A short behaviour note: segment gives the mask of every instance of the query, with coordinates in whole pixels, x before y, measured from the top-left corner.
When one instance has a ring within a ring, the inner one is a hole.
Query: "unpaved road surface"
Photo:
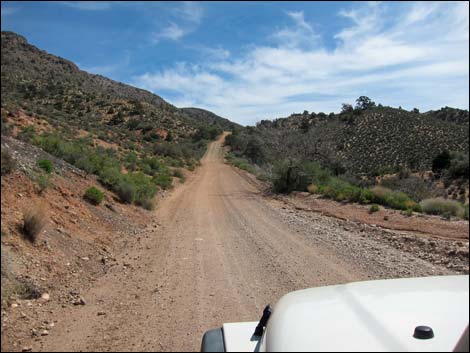
[[[97,281],[91,290],[82,294],[87,305],[68,306],[55,313],[59,321],[50,333],[34,346],[34,350],[57,351],[69,350],[78,351],[178,351],[199,350],[203,332],[227,322],[258,320],[265,305],[276,302],[281,296],[293,290],[316,286],[376,278],[429,275],[451,273],[445,268],[436,266],[364,235],[369,230],[347,229],[341,221],[315,213],[304,214],[283,206],[282,202],[265,197],[252,180],[223,162],[222,139],[211,145],[202,161],[202,167],[155,210],[155,220],[146,231],[129,244],[129,249],[118,258],[118,265]]]

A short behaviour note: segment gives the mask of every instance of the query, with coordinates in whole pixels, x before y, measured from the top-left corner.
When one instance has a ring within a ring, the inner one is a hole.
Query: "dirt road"
[[[264,197],[254,183],[230,166],[223,163],[222,140],[211,145],[202,161],[202,167],[155,210],[155,221],[144,234],[140,234],[118,261],[118,265],[98,281],[89,292],[83,294],[87,305],[65,307],[57,314],[59,321],[50,335],[41,340],[39,350],[103,351],[198,350],[203,332],[227,322],[250,320],[257,320],[266,304],[276,302],[284,293],[301,288],[375,278],[446,273],[445,268],[437,268],[426,262],[364,237],[362,233],[345,229],[343,224],[333,219],[316,214],[305,216],[283,207],[281,202]]]

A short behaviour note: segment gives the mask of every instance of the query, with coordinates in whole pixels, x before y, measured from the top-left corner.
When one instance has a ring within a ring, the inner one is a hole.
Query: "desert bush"
[[[370,214],[374,213],[379,211],[380,209],[379,205],[375,204],[374,204],[370,206],[369,211]]]
[[[33,243],[36,241],[39,235],[47,223],[47,216],[43,205],[34,205],[26,209],[23,213],[23,221],[22,230],[26,238]]]
[[[154,154],[165,156],[177,159],[183,158],[183,151],[182,151],[180,146],[170,143],[166,141],[163,141],[163,142],[155,144],[153,150]]]
[[[138,157],[136,153],[132,151],[126,154],[124,159],[125,165],[126,168],[131,171],[135,171],[137,169],[138,161]]]
[[[229,163],[238,168],[246,171],[250,173],[255,174],[255,168],[247,159],[243,158],[236,157],[233,153],[227,153],[226,158]]]
[[[152,178],[153,183],[154,181],[155,185],[157,185],[164,189],[170,189],[172,186],[172,177],[170,174],[166,173],[161,173],[156,175]]]
[[[432,198],[430,199],[423,200],[420,204],[423,212],[427,214],[438,215],[443,215],[441,216],[449,215],[457,217],[464,217],[465,213],[465,209],[459,202],[442,198]]]
[[[461,153],[453,153],[448,172],[448,176],[452,179],[457,179],[462,178],[469,179],[469,155]]]
[[[419,202],[424,199],[441,196],[442,191],[435,187],[432,183],[428,183],[420,178],[415,176],[407,176],[409,177],[402,178],[398,177],[388,178],[382,181],[381,185],[387,188],[406,193],[411,198],[416,202]]]
[[[266,157],[263,146],[261,140],[255,138],[251,138],[248,142],[246,148],[244,152],[244,155],[248,157],[252,162],[257,164],[261,164],[265,162]]]
[[[146,174],[150,175],[154,175],[161,172],[166,172],[168,171],[161,161],[154,157],[145,156],[140,162],[140,167],[142,171]]]
[[[114,167],[107,167],[98,172],[99,174],[99,181],[106,186],[112,189],[122,181],[123,177],[123,176],[121,172],[118,168]]]
[[[284,161],[277,163],[274,167],[274,172],[272,182],[273,187],[273,191],[277,193],[289,193],[296,190],[301,191],[305,191],[307,187],[310,183],[302,180],[303,174],[301,169],[298,163],[290,161]]]
[[[410,209],[406,209],[408,210],[403,211],[403,215],[408,216],[406,217],[411,217],[413,215],[413,211]]]
[[[451,164],[451,158],[452,160],[451,154],[447,151],[443,151],[434,158],[432,164],[432,168],[433,172],[439,173],[441,171],[449,168]]]
[[[184,175],[182,170],[180,169],[177,169],[173,170],[173,176],[181,179],[184,178]]]
[[[38,184],[39,189],[39,193],[40,195],[52,185],[50,184],[52,184],[50,175],[48,174],[41,173],[36,175],[36,180]]]
[[[223,132],[222,128],[221,128],[217,126],[201,126],[196,132],[193,136],[194,141],[207,140],[213,140]]]
[[[84,198],[90,202],[95,205],[99,205],[102,201],[104,198],[104,193],[97,188],[93,186],[89,188],[85,191]]]
[[[130,203],[134,202],[135,196],[135,189],[133,185],[129,183],[124,181],[120,181],[119,183],[115,185],[114,190],[117,194],[120,200],[125,203]]]
[[[307,188],[308,192],[311,194],[316,194],[318,191],[318,186],[314,184],[310,184]]]
[[[361,189],[335,177],[328,182],[324,195],[327,197],[340,202],[345,201],[355,202],[359,202],[361,198]]]
[[[412,200],[407,194],[402,192],[396,191],[380,186],[373,187],[371,190],[374,195],[374,202],[386,206],[396,209],[403,210],[411,209],[411,210],[419,212],[421,210],[419,204]]]
[[[462,217],[466,220],[469,220],[469,205],[465,205],[464,208],[464,217]]]
[[[1,151],[1,176],[6,175],[10,173],[15,169],[16,163],[7,149],[2,148]]]
[[[38,166],[44,171],[48,174],[51,174],[53,171],[53,164],[51,160],[47,159],[41,159],[37,161]]]
[[[369,189],[362,189],[359,196],[359,203],[363,204],[367,204],[371,203],[374,199],[374,193]]]
[[[139,201],[139,205],[148,210],[154,210],[156,206],[156,202],[154,198],[150,198],[152,199],[144,199]]]
[[[140,120],[136,118],[132,118],[127,121],[126,126],[129,130],[136,130],[140,123]]]

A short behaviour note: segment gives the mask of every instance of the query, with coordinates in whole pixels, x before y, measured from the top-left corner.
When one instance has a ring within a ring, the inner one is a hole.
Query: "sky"
[[[379,103],[410,110],[416,107],[424,112],[446,106],[469,109],[469,2],[459,2],[195,2],[57,1],[53,2],[1,1],[1,29],[13,31],[26,37],[30,43],[50,53],[73,61],[83,70],[151,91],[178,107],[193,106],[210,110],[219,115],[245,125],[252,125],[263,119],[274,119],[306,110],[317,112],[339,112],[342,103],[353,103],[357,97],[364,95]]]

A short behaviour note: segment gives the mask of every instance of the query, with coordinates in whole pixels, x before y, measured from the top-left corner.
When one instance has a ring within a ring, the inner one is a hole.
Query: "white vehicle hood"
[[[275,306],[259,349],[261,351],[452,351],[469,322],[469,276],[444,276],[436,277],[371,281],[308,289],[291,293],[283,297]],[[427,340],[413,338],[414,328],[421,325],[432,327],[435,337]]]

